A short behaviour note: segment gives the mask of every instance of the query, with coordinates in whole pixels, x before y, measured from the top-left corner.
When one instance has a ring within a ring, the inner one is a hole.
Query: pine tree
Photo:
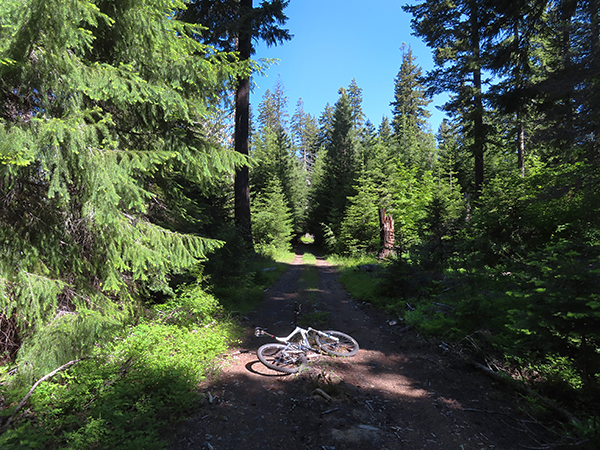
[[[349,100],[352,112],[352,119],[354,126],[357,131],[361,130],[364,124],[365,116],[362,110],[362,90],[357,84],[354,78],[348,87],[346,93]]]
[[[209,29],[194,35],[201,41],[215,46],[226,51],[237,51],[241,61],[248,61],[253,53],[253,40],[262,39],[269,45],[275,45],[291,39],[290,31],[280,28],[288,20],[283,11],[289,2],[282,0],[266,0],[254,9],[252,0],[194,0],[181,16],[186,21],[201,23]],[[238,77],[235,100],[234,143],[236,150],[243,155],[249,155],[250,83],[248,73]],[[235,198],[235,212],[236,222],[247,243],[251,244],[250,193],[249,180],[249,167],[243,166],[237,170],[234,184]]]
[[[357,195],[348,198],[348,205],[341,226],[339,243],[342,251],[358,256],[370,253],[375,253],[379,247],[379,243],[378,198],[374,189],[368,178],[361,176],[356,187]]]
[[[279,77],[272,93],[268,88],[263,96],[258,108],[259,113],[258,120],[260,127],[265,128],[269,128],[276,131],[281,130],[287,130],[287,116],[288,118],[287,105],[289,100],[285,93],[285,88],[280,77]]]
[[[188,181],[207,186],[245,162],[239,155],[221,148],[208,134],[211,112],[229,88],[227,81],[248,71],[240,65],[222,63],[229,57],[188,37],[198,29],[174,19],[174,10],[185,8],[184,2],[167,0],[116,2],[92,1],[24,0],[0,4],[0,17],[12,23],[0,33],[0,84],[2,149],[0,155],[0,308],[7,317],[16,317],[21,328],[31,334],[51,318],[88,309],[107,316],[128,313],[142,285],[154,290],[168,290],[168,274],[194,266],[221,243],[157,225],[150,220],[153,209],[172,207],[151,179],[158,172],[178,173]]]
[[[438,178],[449,185],[452,189],[457,188],[463,192],[468,192],[470,180],[469,175],[470,172],[467,165],[467,157],[461,149],[457,127],[453,125],[445,118],[440,125],[437,136],[439,156],[439,162],[436,173]]]
[[[259,107],[258,133],[254,140],[252,148],[252,158],[257,162],[251,172],[252,187],[256,194],[263,192],[275,178],[279,181],[288,204],[292,212],[294,230],[297,234],[302,232],[303,223],[306,206],[306,193],[307,189],[306,178],[288,132],[282,119],[287,116],[286,106],[288,101],[284,94],[283,84],[279,80],[274,94],[267,90]]]
[[[485,67],[482,56],[488,49],[492,33],[489,5],[482,0],[462,0],[455,2],[440,2],[436,0],[427,0],[419,4],[403,7],[406,11],[413,14],[412,25],[415,34],[424,38],[428,46],[433,49],[436,68],[427,74],[427,83],[431,94],[448,92],[452,94],[451,100],[444,105],[445,110],[456,116],[462,117],[465,128],[464,132],[469,135],[470,148],[474,159],[474,181],[476,193],[481,190],[484,180],[484,154],[488,131],[484,119],[483,71]]]
[[[354,194],[353,184],[357,169],[356,162],[357,146],[353,115],[353,110],[345,89],[342,88],[334,110],[331,144],[327,149],[327,166],[329,194],[331,207],[329,211],[328,220],[336,236],[345,211],[348,197]]]
[[[291,132],[294,145],[298,150],[302,167],[307,177],[308,184],[308,177],[313,168],[316,155],[318,126],[314,117],[309,114],[304,112],[303,103],[301,99],[299,99],[293,116],[291,120]]]
[[[431,134],[428,129],[428,119],[431,113],[426,109],[431,101],[421,81],[422,77],[422,70],[415,62],[415,58],[410,47],[403,46],[402,64],[395,81],[394,101],[390,103],[393,117],[392,123],[396,140],[396,147],[399,152],[398,156],[406,165],[419,167],[423,170],[432,170],[436,160],[435,153],[435,148]]]
[[[394,130],[400,140],[405,127],[415,127],[422,131],[426,131],[428,122],[427,120],[431,115],[427,108],[431,101],[421,81],[422,75],[422,69],[414,63],[416,59],[413,54],[410,46],[403,45],[402,50],[402,63],[395,81],[394,101],[390,103],[392,107],[393,124]]]
[[[252,221],[253,237],[256,247],[259,251],[267,253],[277,249],[289,250],[291,238],[293,231],[292,216],[279,180],[275,178],[269,184],[265,190],[256,195],[253,201],[252,212]]]
[[[357,139],[352,116],[352,109],[345,88],[340,88],[340,96],[333,109],[328,106],[320,118],[321,127],[318,141],[321,146],[318,152],[312,179],[312,185],[309,203],[310,232],[314,234],[317,241],[323,240],[323,225],[329,229],[335,238],[339,238],[340,226],[344,216],[348,197],[356,194],[353,187],[357,170]]]

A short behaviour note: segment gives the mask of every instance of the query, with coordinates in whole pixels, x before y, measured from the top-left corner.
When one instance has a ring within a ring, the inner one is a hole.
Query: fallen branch
[[[36,388],[44,381],[52,377],[57,373],[61,371],[74,364],[78,363],[82,359],[77,359],[68,362],[39,379],[32,387],[9,417],[5,425],[0,429],[0,433],[4,432],[10,425],[14,417],[18,412],[25,404]]]
[[[466,362],[472,365],[494,379],[510,386],[521,393],[536,399],[546,407],[557,414],[565,420],[573,424],[581,425],[581,421],[571,413],[557,405],[554,401],[542,395],[527,387],[522,383],[500,372],[496,372],[482,365],[471,360],[467,360]]]

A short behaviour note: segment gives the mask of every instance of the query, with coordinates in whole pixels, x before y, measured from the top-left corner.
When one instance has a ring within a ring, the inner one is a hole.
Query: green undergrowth
[[[180,289],[175,297],[167,303],[154,306],[138,322],[97,342],[92,352],[77,363],[38,385],[25,406],[14,418],[12,424],[0,437],[0,449],[37,449],[54,448],[77,449],[89,448],[140,449],[163,449],[168,445],[162,437],[167,430],[185,417],[186,413],[196,406],[199,399],[196,386],[214,367],[214,361],[238,336],[238,332],[214,297],[196,285]],[[4,373],[1,386],[3,403],[2,420],[3,424],[30,388],[30,383],[17,373],[11,377]]]
[[[244,315],[257,308],[263,299],[265,290],[276,282],[288,268],[290,262],[294,260],[295,254],[286,250],[271,249],[271,251],[257,255],[246,261],[243,270],[210,279],[213,283],[211,290],[228,312],[235,315]]]
[[[582,420],[582,426],[564,432],[582,436],[591,446],[585,448],[596,448],[600,440],[600,418],[596,407],[600,399],[600,356],[597,324],[600,318],[597,288],[598,258],[588,257],[582,252],[567,252],[551,248],[542,253],[529,256],[529,260],[507,267],[499,264],[492,266],[481,263],[476,257],[449,260],[446,266],[435,266],[430,260],[403,255],[381,264],[373,260],[334,257],[330,259],[341,274],[340,280],[355,299],[369,303],[400,319],[420,334],[448,342],[475,361],[495,368],[549,398]],[[529,403],[530,413],[539,412],[538,418],[546,420],[551,415],[545,406]]]
[[[345,257],[333,255],[327,258],[330,263],[335,266],[340,275],[340,281],[345,287],[353,298],[361,302],[369,303],[381,308],[391,310],[389,300],[380,295],[377,287],[387,264],[379,261],[374,257],[365,256],[363,257]]]
[[[278,251],[244,258],[243,271],[235,267],[223,276],[207,274],[201,276],[202,283],[183,284],[168,298],[140,308],[128,321],[106,319],[90,311],[62,315],[37,333],[37,339],[25,344],[15,365],[5,366],[0,373],[0,425],[5,424],[36,380],[70,360],[80,360],[37,386],[23,408],[14,415],[11,425],[0,435],[0,449],[87,448],[142,449],[160,449],[168,447],[163,436],[168,436],[171,429],[197,406],[199,398],[196,386],[209,373],[215,370],[215,362],[241,334],[235,317],[256,308],[263,298],[264,291],[280,277],[294,257],[294,253]]]

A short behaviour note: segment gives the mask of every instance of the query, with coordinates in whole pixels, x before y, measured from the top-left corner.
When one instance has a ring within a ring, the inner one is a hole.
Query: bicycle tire
[[[278,371],[291,374],[296,373],[307,365],[307,359],[305,354],[300,351],[286,352],[287,345],[276,343],[269,343],[260,347],[257,352],[257,355],[260,361],[268,368]]]
[[[315,339],[318,345],[323,351],[336,356],[349,357],[354,356],[358,353],[359,345],[355,339],[344,333],[330,330],[322,332],[330,336],[324,336],[320,334],[316,334]],[[337,338],[332,340],[330,337]]]

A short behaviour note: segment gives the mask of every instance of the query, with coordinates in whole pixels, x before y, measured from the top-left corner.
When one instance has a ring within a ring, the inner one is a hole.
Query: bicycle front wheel
[[[326,335],[316,333],[315,339],[319,347],[326,352],[333,355],[345,357],[355,356],[358,352],[359,348],[358,342],[350,336],[344,333],[330,330],[322,332]]]
[[[258,349],[257,354],[260,361],[266,366],[271,369],[282,372],[291,374],[296,373],[307,364],[307,359],[303,351],[291,349],[286,345],[275,343],[270,343],[262,346]]]

